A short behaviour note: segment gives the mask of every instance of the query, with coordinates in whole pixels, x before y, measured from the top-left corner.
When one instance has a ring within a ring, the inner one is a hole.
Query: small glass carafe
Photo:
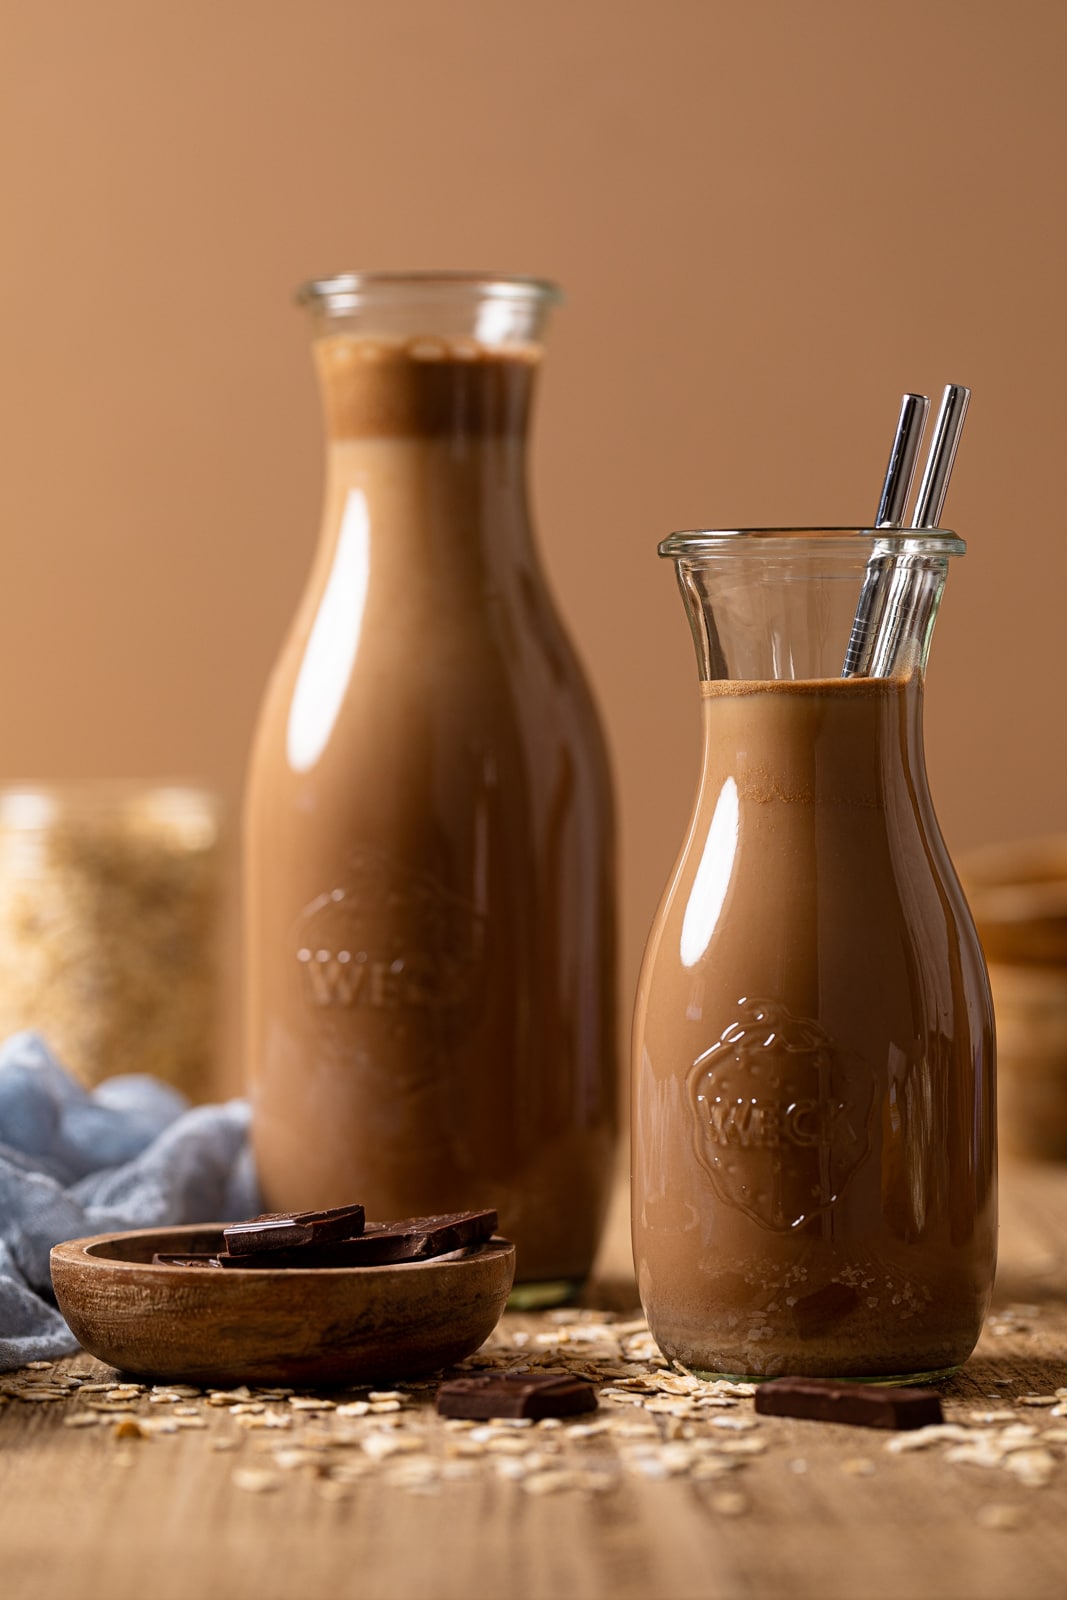
[[[703,768],[688,833],[650,933],[640,977],[633,1040],[633,1241],[641,1300],[663,1353],[697,1371],[758,1379],[787,1373],[882,1380],[933,1378],[957,1367],[974,1348],[992,1289],[996,1234],[994,1036],[988,984],[978,939],[935,817],[925,770],[922,725],[924,668],[949,560],[964,544],[941,530],[897,537],[852,530],[759,530],[675,534],[659,547],[674,562],[697,650],[703,714]],[[842,675],[863,585],[866,611],[875,617],[882,676]]]
[[[326,491],[320,542],[306,591],[265,697],[252,758],[246,808],[247,1036],[255,1150],[267,1205],[275,1210],[363,1202],[369,1220],[494,1207],[517,1250],[516,1272],[526,1301],[560,1299],[588,1274],[605,1211],[612,1168],[616,1086],[613,807],[606,751],[590,693],[546,584],[532,533],[526,493],[527,429],[554,286],[536,280],[456,274],[352,274],[306,286],[327,434]]]

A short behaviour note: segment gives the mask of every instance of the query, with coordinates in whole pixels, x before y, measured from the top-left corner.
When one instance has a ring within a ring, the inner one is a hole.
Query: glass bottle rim
[[[770,555],[799,554],[802,546],[807,554],[865,555],[876,549],[887,554],[908,554],[941,557],[964,555],[966,543],[951,529],[883,529],[864,527],[765,527],[710,530],[682,530],[674,532],[658,544],[658,553],[663,557],[678,560],[737,556],[747,549]]]
[[[338,316],[348,315],[373,302],[380,305],[384,301],[403,303],[435,296],[461,301],[468,296],[505,302],[539,302],[545,307],[560,304],[563,299],[561,288],[551,280],[531,276],[463,271],[400,271],[370,270],[346,272],[306,281],[295,291],[297,304]]]

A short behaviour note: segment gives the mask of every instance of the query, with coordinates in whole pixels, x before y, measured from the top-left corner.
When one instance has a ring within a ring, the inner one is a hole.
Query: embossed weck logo
[[[413,1012],[458,1018],[477,1002],[484,966],[485,922],[474,907],[429,875],[370,850],[351,855],[343,884],[324,893],[304,908],[291,934],[305,999],[325,1024],[326,1018],[340,1019],[346,1013],[374,1013],[380,1020],[399,1019]]]
[[[709,1175],[719,1198],[773,1231],[795,1230],[814,1216],[828,1211],[867,1150],[872,1084],[846,1062],[819,1024],[795,1016],[778,1002],[746,999],[717,1042],[699,1057],[687,1076],[697,1157]]]

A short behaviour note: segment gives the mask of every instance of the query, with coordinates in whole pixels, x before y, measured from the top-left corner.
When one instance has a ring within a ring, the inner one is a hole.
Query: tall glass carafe
[[[666,1354],[699,1371],[760,1378],[787,1373],[877,1379],[936,1376],[959,1366],[976,1343],[992,1286],[996,1241],[994,1043],[989,991],[979,943],[933,812],[923,755],[923,671],[949,559],[965,547],[939,530],[894,538],[866,531],[762,531],[676,534],[659,547],[675,564],[698,654],[704,741],[701,780],[687,836],[650,934],[639,983],[633,1047],[633,1238],[640,1293],[653,1333]],[[841,675],[863,580],[880,592],[884,676]]]
[[[607,758],[592,699],[547,589],[531,537],[526,490],[527,425],[553,286],[530,279],[359,274],[311,284],[301,294],[311,314],[328,441],[323,529],[308,587],[266,694],[253,751],[246,810],[248,1042],[255,1149],[267,1205],[286,1209],[361,1201],[371,1219],[494,1207],[517,1248],[517,1277],[531,1298],[561,1298],[588,1274],[606,1206],[615,1126],[615,955],[612,798]]]

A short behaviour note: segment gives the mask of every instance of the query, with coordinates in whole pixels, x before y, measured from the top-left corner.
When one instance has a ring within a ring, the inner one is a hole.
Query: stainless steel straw
[[[878,540],[869,560],[842,676],[889,677],[901,667],[901,651],[906,641],[918,641],[920,649],[934,617],[941,584],[940,575],[922,554],[909,554],[896,540],[888,549]],[[949,385],[945,389],[921,482],[913,518],[908,527],[916,532],[938,527],[970,397],[970,390],[960,385]]]
[[[911,527],[918,529],[936,528],[939,522],[971,394],[967,387],[949,384],[945,389],[930,451],[920,486]]]
[[[898,529],[902,527],[929,404],[928,396],[908,393],[903,398],[874,527],[880,529]],[[870,651],[888,595],[888,584],[884,557],[873,555],[868,564],[841,675],[845,677],[867,675]]]
[[[904,395],[875,524],[876,529],[893,529],[902,527],[912,483],[917,456],[929,405],[928,396],[908,393]]]

